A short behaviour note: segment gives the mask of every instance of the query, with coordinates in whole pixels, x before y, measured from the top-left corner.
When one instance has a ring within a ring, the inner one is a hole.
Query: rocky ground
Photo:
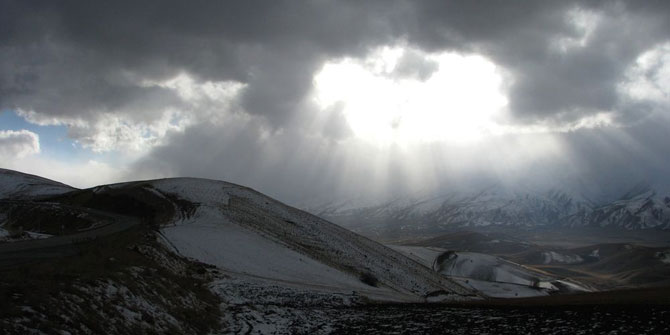
[[[447,307],[436,305],[369,305],[365,306],[321,309],[317,308],[268,308],[264,310],[256,310],[256,316],[248,319],[244,326],[228,329],[232,332],[252,334],[256,333],[328,334],[517,334],[670,334],[670,307],[616,307],[528,308],[469,308]],[[253,324],[261,318],[276,321],[273,323]]]
[[[404,334],[415,333],[472,334],[648,334],[664,334],[670,332],[670,308],[648,307],[639,308],[619,307],[541,308],[508,309],[504,308],[448,308],[426,305],[418,306],[372,306],[358,309],[354,308],[342,313],[331,313],[338,316],[333,332],[343,334],[355,332],[363,332],[367,334]]]
[[[670,333],[670,290],[666,288],[643,289],[517,299],[495,299],[453,304],[407,303],[376,303],[367,301],[355,292],[345,295],[335,295],[297,287],[266,285],[250,278],[235,278],[219,274],[210,287],[222,300],[221,308],[223,314],[222,333],[227,334],[665,334]]]

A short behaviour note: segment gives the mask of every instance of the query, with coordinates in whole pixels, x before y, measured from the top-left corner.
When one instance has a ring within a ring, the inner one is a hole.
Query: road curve
[[[98,238],[124,231],[141,223],[138,219],[131,217],[109,213],[82,207],[76,209],[109,219],[104,221],[104,225],[99,227],[78,233],[51,237],[50,238],[0,243],[0,269],[7,268],[41,259],[66,256],[75,254],[78,249],[74,246],[78,243],[94,240]]]

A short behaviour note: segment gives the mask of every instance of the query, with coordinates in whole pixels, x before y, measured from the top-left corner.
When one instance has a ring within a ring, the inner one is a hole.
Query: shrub
[[[363,283],[370,286],[377,287],[378,281],[378,280],[375,276],[370,273],[364,272],[366,273],[362,273],[359,278]]]

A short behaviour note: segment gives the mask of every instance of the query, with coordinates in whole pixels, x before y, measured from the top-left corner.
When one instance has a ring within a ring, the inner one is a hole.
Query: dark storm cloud
[[[339,152],[334,144],[314,139],[306,139],[288,131],[263,140],[262,126],[252,123],[224,126],[203,125],[172,136],[168,144],[156,148],[153,153],[135,164],[129,179],[153,178],[157,175],[164,176],[194,176],[229,181],[251,187],[284,201],[300,201],[307,197],[330,196],[344,189],[352,190],[362,188],[372,189],[376,186],[372,180],[373,172],[367,166],[358,166],[354,174],[343,174],[345,166],[349,164],[346,154]]]
[[[131,109],[135,114],[141,110],[148,114],[167,106],[180,106],[172,92],[138,86],[137,79],[165,80],[183,71],[201,80],[233,80],[249,84],[242,99],[245,112],[266,116],[280,126],[289,118],[311,87],[312,77],[326,59],[363,54],[371,47],[405,40],[423,50],[450,50],[482,53],[509,72],[514,79],[509,89],[512,114],[519,120],[530,122],[546,120],[571,121],[599,110],[613,110],[619,102],[615,89],[624,71],[639,53],[668,37],[668,10],[662,1],[638,2],[589,2],[577,4],[563,1],[536,1],[490,2],[452,1],[392,2],[384,1],[348,2],[246,1],[242,2],[120,1],[99,3],[88,1],[3,1],[0,47],[3,55],[0,67],[0,101],[2,107],[29,109],[56,116]],[[592,32],[586,44],[560,53],[552,49],[560,38],[582,39],[583,31],[569,21],[568,11],[580,9],[603,16]],[[400,63],[398,75],[417,75],[422,79],[432,72],[431,63],[415,65],[418,58],[409,54]]]
[[[96,120],[103,113],[115,115],[130,123],[159,120],[167,108],[194,112],[191,105],[171,89],[145,83],[165,81],[183,72],[199,82],[235,81],[246,85],[234,105],[235,111],[252,119],[241,125],[212,123],[209,118],[198,119],[182,133],[174,133],[135,167],[149,176],[152,168],[166,174],[210,176],[291,192],[289,186],[307,178],[312,182],[299,184],[322,190],[338,184],[338,178],[325,182],[324,176],[346,175],[343,167],[356,165],[337,142],[352,135],[340,107],[334,105],[314,130],[305,130],[313,122],[316,106],[305,101],[312,88],[313,76],[326,61],[343,57],[363,57],[373,48],[386,45],[406,45],[418,51],[405,53],[392,76],[427,79],[437,66],[418,54],[445,51],[481,54],[504,70],[511,117],[510,123],[565,125],[603,111],[613,111],[622,125],[637,124],[642,117],[659,108],[653,102],[624,99],[617,90],[627,71],[641,53],[670,39],[670,9],[667,1],[583,2],[561,1],[342,1],[18,1],[0,0],[0,108],[35,110],[36,118]],[[569,145],[577,148],[593,139],[568,133]],[[375,174],[363,166],[354,181],[362,186]],[[404,170],[390,162],[388,178],[403,178]],[[585,162],[590,171],[611,159],[606,154],[593,164]],[[586,27],[570,17],[571,12],[586,15]],[[634,131],[643,143],[656,143],[643,131]],[[575,157],[588,161],[589,155],[575,153]],[[389,153],[386,160],[402,159]],[[212,102],[210,109],[222,108]]]
[[[667,144],[670,140],[670,120],[666,117],[652,117],[630,127],[620,130],[609,128],[583,130],[565,136],[566,145],[569,149],[566,155],[569,159],[565,165],[576,166],[578,177],[583,184],[587,184],[604,195],[611,197],[621,196],[636,184],[645,183],[650,185],[661,194],[665,195],[670,194],[670,182],[667,177],[670,172],[670,148]]]
[[[388,12],[392,6],[373,8],[367,5],[327,2],[264,1],[224,2],[202,1],[191,2],[173,1],[120,1],[97,3],[87,1],[45,2],[5,1],[0,45],[2,52],[0,99],[2,107],[32,109],[40,113],[58,115],[77,113],[85,116],[93,110],[114,111],[138,99],[152,100],[165,106],[175,106],[175,100],[166,93],[139,86],[135,79],[165,80],[183,71],[201,80],[233,80],[250,84],[243,99],[245,110],[250,113],[266,115],[280,124],[294,110],[295,106],[310,87],[312,75],[326,57],[365,52],[368,46],[389,41]]]
[[[620,108],[616,88],[626,69],[640,53],[669,38],[670,7],[665,1],[600,2],[532,1],[497,2],[497,6],[487,2],[466,2],[437,1],[416,6],[416,23],[409,31],[409,40],[424,48],[438,49],[455,45],[464,50],[482,53],[511,73],[514,81],[509,88],[510,108],[517,121],[527,122],[548,121],[571,121],[599,110],[611,110]],[[580,40],[586,32],[572,22],[569,15],[570,11],[595,14],[597,20],[584,45],[571,47],[564,52],[557,50],[561,39]]]

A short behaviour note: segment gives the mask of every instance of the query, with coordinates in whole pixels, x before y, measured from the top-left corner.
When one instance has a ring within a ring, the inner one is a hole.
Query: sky
[[[290,203],[365,195],[378,197],[415,192],[446,192],[451,189],[496,184],[542,189],[560,187],[602,194],[615,194],[644,181],[662,192],[669,191],[670,149],[670,4],[666,1],[229,1],[0,1],[0,167],[41,175],[80,187],[130,180],[184,176],[218,179],[246,185]]]

